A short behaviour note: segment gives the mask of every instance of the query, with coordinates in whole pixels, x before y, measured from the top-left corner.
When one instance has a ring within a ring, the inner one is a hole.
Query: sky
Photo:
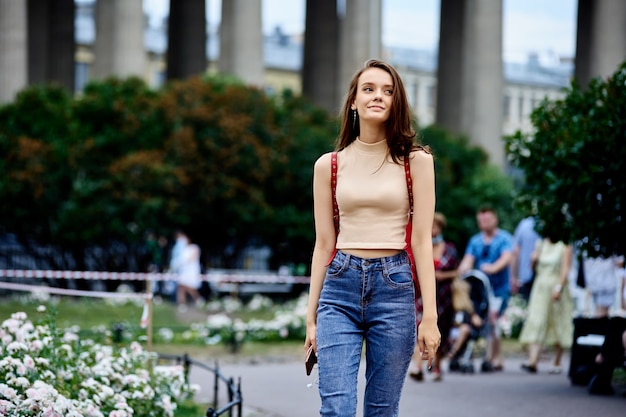
[[[545,60],[560,57],[573,58],[575,51],[577,0],[503,0],[503,52],[505,61],[525,62],[530,53],[537,53]],[[438,37],[440,0],[383,0],[383,45],[432,50],[437,49]],[[301,34],[304,29],[305,10],[305,0],[263,0],[263,27],[265,33],[270,33],[278,25],[287,34]],[[167,15],[170,0],[143,0],[146,12],[150,15],[151,23],[156,24]],[[207,16],[210,27],[217,28],[220,19],[221,0],[207,0]]]

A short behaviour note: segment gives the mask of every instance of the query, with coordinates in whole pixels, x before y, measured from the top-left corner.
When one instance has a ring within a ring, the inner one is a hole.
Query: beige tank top
[[[406,246],[405,235],[409,212],[408,194],[403,164],[395,164],[388,155],[387,141],[381,141],[374,144],[367,144],[357,139],[338,154],[338,162],[336,196],[339,209],[340,222],[336,248],[341,249],[402,249]]]

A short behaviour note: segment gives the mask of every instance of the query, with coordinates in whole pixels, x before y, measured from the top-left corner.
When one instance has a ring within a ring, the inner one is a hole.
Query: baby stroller
[[[474,313],[478,315],[482,324],[478,327],[471,321],[472,314],[468,311],[457,311],[455,317],[455,323],[456,329],[453,329],[453,334],[456,333],[459,339],[455,346],[459,346],[450,359],[449,369],[451,372],[474,373],[474,368],[472,358],[477,342],[488,335],[489,329],[489,321],[490,305],[493,299],[493,293],[489,279],[486,274],[479,270],[472,270],[460,277],[468,285],[469,298],[472,305]]]

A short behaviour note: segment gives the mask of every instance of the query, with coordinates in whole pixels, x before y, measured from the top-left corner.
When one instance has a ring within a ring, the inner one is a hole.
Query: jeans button
[[[363,262],[364,267],[365,266],[369,266],[370,264],[370,262],[366,260]]]

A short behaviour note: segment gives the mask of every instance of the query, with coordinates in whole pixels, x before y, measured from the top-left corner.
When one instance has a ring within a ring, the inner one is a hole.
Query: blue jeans
[[[319,380],[319,391],[321,398],[320,415],[324,417],[338,416],[343,417],[356,416],[357,402],[357,380],[363,344],[365,340],[366,366],[366,382],[364,402],[364,417],[397,417],[401,391],[416,342],[416,325],[413,282],[406,252],[389,257],[370,259],[360,258],[338,251],[328,268],[319,301],[317,313],[317,345]]]

